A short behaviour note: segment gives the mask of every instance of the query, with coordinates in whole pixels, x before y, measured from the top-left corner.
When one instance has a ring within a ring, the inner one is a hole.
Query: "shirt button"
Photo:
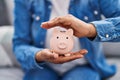
[[[95,15],[98,15],[98,11],[96,9],[94,12]]]
[[[106,38],[110,37],[108,36],[110,35],[106,34]]]
[[[41,42],[40,41],[40,45],[43,45],[45,43]]]
[[[36,16],[36,21],[39,21],[40,19],[40,17],[38,16]]]
[[[84,16],[84,20],[87,21],[88,20],[88,16]]]

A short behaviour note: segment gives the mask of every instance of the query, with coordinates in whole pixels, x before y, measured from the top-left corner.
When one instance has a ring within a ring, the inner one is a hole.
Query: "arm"
[[[105,20],[90,22],[94,25],[90,25],[94,27],[95,31],[96,31],[96,35],[95,37],[94,35],[90,37],[94,37],[93,41],[95,41],[99,42],[97,41],[102,42],[120,42],[120,17],[116,17],[116,18],[105,19]],[[95,33],[95,32],[91,32],[94,33]]]
[[[42,49],[35,47],[31,45],[32,43],[31,32],[30,28],[31,30],[31,22],[32,24],[31,19],[32,21],[31,16],[31,15],[27,9],[27,8],[26,4],[24,0],[15,0],[15,5],[14,18],[15,16],[14,22],[15,30],[13,40],[13,47],[14,53],[16,57],[24,69],[28,69],[26,70],[38,67],[40,67],[36,61],[35,58],[36,53]]]
[[[92,23],[86,23],[78,19],[71,15],[66,15],[68,16],[62,16],[58,17],[55,19],[51,20],[47,22],[42,23],[42,27],[47,29],[57,26],[61,26],[67,29],[70,28],[72,28],[74,31],[74,35],[80,38],[83,37],[89,37],[90,40],[92,38],[93,41],[106,42],[104,41],[108,42],[106,41],[111,42],[119,42],[120,40],[120,17],[105,19],[105,20],[90,22]]]
[[[59,57],[55,54],[52,53],[51,50],[48,49],[38,48],[32,45],[31,28],[32,20],[31,15],[27,8],[25,1],[26,0],[15,0],[15,22],[14,20],[15,27],[15,31],[13,41],[13,47],[14,53],[16,57],[24,69],[29,70],[29,69],[38,68],[42,68],[41,65],[43,64],[39,62],[44,61],[55,63],[63,63],[74,60],[75,59],[82,58],[85,53],[86,55],[87,51],[88,50],[81,50],[74,55],[67,57]]]
[[[120,16],[119,18],[120,14],[120,6],[119,8],[120,4],[119,2],[120,0],[108,0],[110,1],[104,0],[99,0],[100,9],[103,15],[107,18],[109,18],[109,19],[98,21],[91,22],[94,26],[95,27],[97,32],[97,36],[96,37],[93,41],[111,41],[109,42],[113,41],[111,42],[116,42],[120,41]]]
[[[91,22],[91,24],[83,22],[84,21],[79,20],[73,16],[68,16],[70,15],[58,17],[55,19],[51,20],[47,22],[44,22],[42,25],[42,27],[47,29],[53,27],[58,26],[56,25],[61,26],[68,29],[68,28],[72,28],[74,31],[74,35],[78,37],[94,37],[94,39],[92,38],[93,41],[107,41],[116,42],[120,41],[120,16],[119,18],[120,14],[120,4],[119,0],[99,0],[99,3],[102,14],[107,18],[109,19],[99,21],[95,21]],[[92,24],[94,25],[91,25]]]

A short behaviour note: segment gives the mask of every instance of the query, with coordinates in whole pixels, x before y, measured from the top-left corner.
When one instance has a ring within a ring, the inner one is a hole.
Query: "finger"
[[[71,55],[73,56],[65,57],[60,57],[56,59],[53,60],[54,63],[58,64],[68,62],[76,59],[83,58],[83,55]]]
[[[85,49],[83,49],[77,52],[71,53],[73,55],[81,55],[79,54],[84,55],[88,53],[89,52]]]
[[[44,22],[41,24],[41,27],[47,29],[52,28],[56,26],[60,26],[60,23],[56,20],[50,20],[52,21]]]
[[[80,58],[84,57],[82,56],[73,56],[71,57],[59,58],[56,60],[57,59],[53,60],[53,63],[59,64],[67,62]]]
[[[59,55],[53,52],[54,58],[58,58],[59,56]]]
[[[65,57],[60,57],[56,59],[55,59],[54,63],[63,63],[71,61],[77,59],[85,57],[83,55],[87,53],[88,51],[84,49],[82,50],[81,50],[75,53],[72,53],[73,55]]]
[[[60,16],[60,17],[55,18],[47,22],[43,22],[41,25],[42,28],[46,28],[47,29],[57,26],[62,26],[63,23],[65,23],[65,18]]]
[[[43,22],[40,27],[47,29],[49,28],[48,22]]]
[[[47,59],[54,59],[55,58],[54,55],[56,54],[54,54],[49,50],[48,49],[44,51],[43,56]]]

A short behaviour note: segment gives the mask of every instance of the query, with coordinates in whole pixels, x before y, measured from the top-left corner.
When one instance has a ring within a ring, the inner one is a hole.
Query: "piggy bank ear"
[[[68,29],[66,32],[66,34],[71,35],[69,36],[73,36],[73,29]]]
[[[61,31],[57,28],[54,28],[53,31],[52,35],[54,35],[60,32]]]

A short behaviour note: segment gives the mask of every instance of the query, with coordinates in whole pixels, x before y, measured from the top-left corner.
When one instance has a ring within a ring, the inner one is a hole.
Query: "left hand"
[[[43,27],[41,28],[45,28],[48,29],[56,26],[60,26],[66,28],[67,29],[72,28],[74,31],[74,35],[77,37],[95,37],[96,35],[96,30],[94,26],[94,25],[87,23],[71,15],[67,15],[65,16],[60,16],[53,19],[47,22],[43,22],[41,26]]]
[[[88,53],[88,51],[84,49],[81,50],[77,52],[71,53],[70,54],[72,55],[68,56],[59,56],[59,57],[52,60],[52,62],[56,64],[60,64],[64,63],[78,59],[80,59],[84,57],[84,55]]]
[[[68,62],[73,60],[83,58],[84,56],[88,51],[84,49],[81,50],[77,52],[71,53],[70,54],[72,55],[68,56],[57,56],[58,54],[48,49],[44,49],[42,50],[38,52],[37,52],[35,57],[37,62],[45,61],[57,64]]]

